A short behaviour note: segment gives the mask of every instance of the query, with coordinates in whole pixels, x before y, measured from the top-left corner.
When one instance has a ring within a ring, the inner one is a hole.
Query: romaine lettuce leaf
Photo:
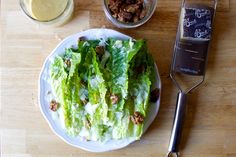
[[[68,97],[67,92],[68,92],[67,83],[67,77],[68,75],[64,67],[64,63],[63,59],[59,56],[57,56],[54,60],[50,67],[50,71],[51,85],[53,90],[56,95],[57,98],[63,109],[64,116],[65,120],[65,126],[68,127],[71,125],[71,121],[70,110],[71,106],[70,105],[70,101],[68,101]]]
[[[63,109],[64,116],[65,120],[65,125],[68,130],[74,130],[72,129],[78,130],[77,133],[83,124],[79,118],[81,109],[80,110],[81,102],[78,93],[80,89],[80,78],[78,77],[78,73],[75,72],[78,70],[78,65],[80,62],[80,54],[74,52],[70,49],[66,49],[66,52],[63,58],[59,56],[56,57],[51,65],[50,70],[51,84],[54,91]],[[70,135],[75,135],[75,132],[76,131],[69,131]],[[65,64],[65,60],[69,62],[69,65]]]
[[[91,124],[92,126],[91,131],[92,129],[91,133],[94,134],[99,135],[97,136],[92,136],[96,138],[95,140],[100,140],[105,129],[104,124],[106,124],[108,119],[107,120],[108,106],[106,102],[106,98],[105,98],[107,90],[106,86],[105,81],[101,72],[99,66],[95,50],[92,48],[90,49],[89,50],[86,58],[87,62],[89,60],[91,60],[91,66],[89,67],[88,86],[89,102],[93,105],[98,105],[96,110],[94,114],[89,116],[91,116]]]
[[[134,126],[130,119],[130,115],[134,113],[134,110],[138,110],[137,107],[144,113],[145,112],[143,107],[148,103],[143,101],[139,99],[141,98],[127,100],[128,89],[134,90],[138,87],[133,86],[129,87],[129,85],[133,80],[128,80],[128,72],[130,65],[130,63],[138,52],[145,54],[147,53],[144,45],[145,42],[143,40],[139,40],[135,42],[130,40],[120,41],[122,40],[114,40],[110,39],[108,43],[108,49],[111,54],[108,64],[108,71],[110,71],[110,76],[111,80],[109,83],[111,93],[118,95],[120,99],[118,105],[119,110],[110,105],[111,110],[109,113],[109,117],[111,121],[113,121],[114,126],[113,127],[112,135],[114,139],[119,139],[127,137],[131,135],[138,138],[141,136],[143,125]],[[148,93],[147,95],[145,91],[137,96],[140,97],[144,94],[144,99],[148,98]],[[123,109],[126,100],[127,102],[125,109]],[[149,88],[150,84],[149,83],[146,87]],[[145,88],[142,88],[138,86],[141,90]],[[133,131],[127,131],[131,129]],[[136,80],[134,77],[134,82]],[[142,52],[139,51],[142,49]],[[132,84],[136,84],[136,82]]]
[[[154,72],[154,62],[151,57],[149,53],[148,55],[147,48],[146,43],[145,43],[136,56],[132,59],[130,63],[129,76],[129,99],[126,103],[126,104],[125,108],[129,108],[130,115],[134,114],[134,112],[138,112],[141,113],[144,118],[146,117],[148,111],[149,101],[150,90],[152,82],[154,82],[155,77]],[[140,138],[143,132],[143,123],[141,124],[136,125],[132,122],[130,120],[129,125],[128,131],[129,136],[134,137],[136,137],[136,140]]]
[[[110,52],[110,57],[107,66],[107,68],[110,73],[109,79],[108,83],[110,90],[111,93],[116,95],[119,97],[119,101],[117,105],[120,110],[122,110],[123,109],[124,101],[127,97],[128,91],[128,75],[129,63],[132,59],[135,54],[140,50],[143,45],[143,40],[134,41],[130,40],[121,40],[109,39],[107,43],[108,43],[107,47],[109,52]]]

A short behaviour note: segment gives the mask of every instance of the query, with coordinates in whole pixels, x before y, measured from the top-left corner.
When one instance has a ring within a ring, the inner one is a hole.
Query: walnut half
[[[105,53],[105,47],[103,46],[96,46],[95,50],[98,55],[101,56]]]
[[[150,96],[150,101],[152,102],[156,102],[158,100],[160,92],[158,88],[155,88],[155,89],[151,91]]]
[[[135,111],[133,115],[130,116],[130,120],[135,124],[137,125],[143,123],[144,119],[143,115],[139,112],[137,111]]]
[[[59,103],[54,100],[53,99],[50,103],[50,109],[55,112],[55,110],[56,112],[59,106]]]
[[[71,66],[71,61],[68,59],[67,58],[64,62],[68,68],[69,67]]]

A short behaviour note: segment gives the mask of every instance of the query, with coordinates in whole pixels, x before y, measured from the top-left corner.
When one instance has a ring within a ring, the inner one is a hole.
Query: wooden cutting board
[[[178,20],[178,13],[181,1],[179,0],[158,0],[158,6],[153,16],[149,22],[142,26],[136,29],[117,29],[106,20],[102,7],[102,1],[98,0],[86,0],[88,1],[77,0],[73,19],[67,24],[62,27],[52,28],[35,24],[25,17],[21,11],[17,0],[1,0],[1,38],[0,75],[1,79],[0,83],[1,143],[1,155],[4,157],[105,157],[118,157],[122,156],[133,157],[164,157],[167,151],[174,113],[175,107],[176,95],[177,91],[168,76],[169,69],[176,32]],[[70,146],[53,134],[39,110],[37,99],[38,78],[40,69],[46,57],[55,47],[64,38],[71,34],[94,27],[101,28],[101,27],[112,28],[137,38],[143,38],[147,39],[150,51],[154,56],[160,71],[163,86],[160,111],[154,122],[142,138],[142,139],[121,150],[98,154],[86,152],[80,149]],[[211,48],[207,72],[207,76],[206,81],[201,88],[191,95],[186,120],[186,125],[184,131],[184,139],[182,145],[182,157],[236,157],[236,0],[220,0],[216,17],[213,43]]]

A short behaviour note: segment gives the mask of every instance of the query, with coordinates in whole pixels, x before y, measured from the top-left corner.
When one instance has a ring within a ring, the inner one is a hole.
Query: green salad
[[[144,123],[150,104],[150,95],[151,85],[154,81],[155,77],[154,72],[154,62],[148,52],[145,40],[119,40],[111,38],[105,40],[86,40],[81,38],[78,42],[78,47],[66,49],[64,55],[56,56],[50,66],[50,81],[53,92],[56,98],[51,103],[53,111],[57,111],[56,105],[62,111],[63,123],[66,129],[67,134],[71,136],[79,136],[88,140],[99,141],[104,142],[112,139],[119,140],[119,139],[132,138],[139,139],[143,133]]]

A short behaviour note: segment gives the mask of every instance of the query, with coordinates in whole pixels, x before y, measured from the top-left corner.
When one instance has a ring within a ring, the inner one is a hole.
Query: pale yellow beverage
[[[74,3],[73,0],[20,0],[20,3],[23,10],[27,15],[31,17],[31,19],[34,19],[34,21],[49,25],[62,25],[68,21],[72,15],[74,7]]]
[[[32,16],[36,19],[42,21],[48,21],[56,18],[62,14],[65,9],[67,5],[68,0],[30,0],[30,2],[29,6]]]

